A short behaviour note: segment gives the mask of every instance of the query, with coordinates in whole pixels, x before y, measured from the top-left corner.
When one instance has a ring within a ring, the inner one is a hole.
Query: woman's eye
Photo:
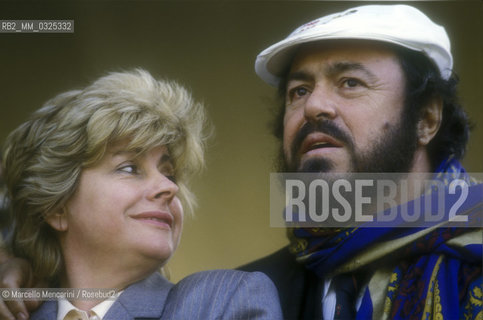
[[[138,173],[138,170],[136,165],[126,165],[121,167],[117,170],[119,171],[127,173],[134,174]]]

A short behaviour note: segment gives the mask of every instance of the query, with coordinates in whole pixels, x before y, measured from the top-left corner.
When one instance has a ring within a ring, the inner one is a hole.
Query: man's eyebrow
[[[286,81],[288,83],[291,81],[308,81],[313,80],[313,76],[306,72],[302,71],[296,71],[288,74]]]
[[[340,61],[342,62],[336,62],[329,65],[324,68],[324,73],[328,76],[334,76],[341,73],[348,71],[361,71],[372,80],[377,79],[377,76],[363,65],[363,64],[356,62]],[[314,79],[314,76],[308,72],[301,70],[295,71],[288,74],[286,79],[286,83],[289,83],[291,81],[310,81]]]
[[[360,71],[362,72],[372,80],[377,79],[376,75],[366,68],[363,64],[355,62],[337,62],[327,66],[327,67],[325,71],[327,75],[331,76],[339,74],[348,71]]]

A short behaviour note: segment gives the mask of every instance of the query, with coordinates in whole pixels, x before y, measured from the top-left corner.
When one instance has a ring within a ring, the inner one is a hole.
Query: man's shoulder
[[[239,267],[238,270],[246,271],[251,272],[257,271],[262,272],[266,274],[271,278],[285,277],[288,274],[292,274],[299,272],[305,273],[305,269],[303,266],[296,262],[295,258],[289,251],[288,247],[284,247],[269,255]]]
[[[287,246],[267,256],[242,266],[237,269],[251,272],[256,271],[264,273],[270,278],[277,288],[285,319],[313,319],[318,317],[318,310],[320,310],[320,295],[319,280],[314,273],[306,269],[304,265],[297,262],[294,255],[290,253]]]
[[[313,282],[312,280],[317,278],[314,273],[306,269],[304,265],[297,262],[294,255],[289,252],[288,245],[269,255],[237,268],[239,270],[251,272],[257,271],[266,274],[275,284],[280,293],[281,292],[291,291],[297,288],[302,289],[307,282],[308,281]],[[281,293],[281,297],[285,294]]]

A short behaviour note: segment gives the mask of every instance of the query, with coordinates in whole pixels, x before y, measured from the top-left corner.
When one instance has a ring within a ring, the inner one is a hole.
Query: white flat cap
[[[277,86],[281,76],[288,66],[297,48],[301,44],[323,40],[346,39],[356,39],[380,41],[402,46],[423,53],[436,65],[444,79],[448,79],[452,72],[453,62],[448,35],[443,27],[434,23],[424,14],[416,8],[406,5],[367,5],[349,9],[343,12],[331,14],[312,21],[301,26],[294,31],[285,39],[267,48],[258,55],[255,64],[255,71],[264,81],[273,86]]]

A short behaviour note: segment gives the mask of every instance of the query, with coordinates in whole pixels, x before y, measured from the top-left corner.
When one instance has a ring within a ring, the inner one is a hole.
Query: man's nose
[[[321,119],[328,119],[332,120],[336,117],[337,113],[336,105],[334,101],[334,93],[327,85],[321,84],[317,84],[310,95],[307,99],[304,108],[304,115],[308,122],[312,122],[317,121]]]

